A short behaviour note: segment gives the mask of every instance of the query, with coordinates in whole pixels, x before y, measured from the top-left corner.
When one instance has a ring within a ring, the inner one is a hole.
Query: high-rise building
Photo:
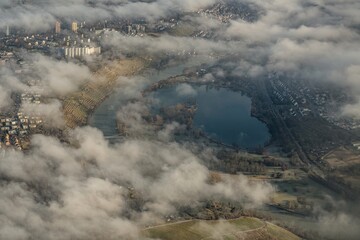
[[[8,24],[6,27],[6,36],[9,36],[10,34],[10,28]]]
[[[61,23],[58,21],[56,21],[55,26],[55,33],[57,33],[57,34],[61,32]]]
[[[71,30],[76,33],[78,29],[78,25],[77,22],[72,22],[71,26]]]

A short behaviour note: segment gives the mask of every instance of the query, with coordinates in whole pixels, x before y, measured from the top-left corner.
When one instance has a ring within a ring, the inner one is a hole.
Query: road
[[[313,161],[308,158],[302,147],[296,139],[295,137],[284,121],[279,112],[277,108],[274,104],[266,88],[265,83],[266,79],[259,79],[258,81],[257,79],[258,88],[266,99],[265,101],[268,103],[269,110],[272,115],[276,125],[277,129],[287,136],[287,140],[288,138],[294,145],[297,153],[300,159],[304,165],[308,168],[310,172],[322,178],[324,178],[324,176],[323,172],[319,166],[318,167],[318,163]]]

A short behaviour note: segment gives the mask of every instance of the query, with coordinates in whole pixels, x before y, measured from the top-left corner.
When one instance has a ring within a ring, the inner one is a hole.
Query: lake
[[[97,107],[91,116],[89,120],[89,125],[93,127],[97,128],[103,132],[104,136],[108,137],[113,136],[118,134],[117,129],[116,117],[116,113],[120,107],[126,104],[129,99],[124,92],[124,88],[117,88],[114,93]],[[150,69],[141,75],[147,79],[147,83],[142,87],[144,88],[149,85],[160,80],[166,79],[172,76],[178,75],[183,73],[184,69],[213,61],[214,60],[202,57],[194,57],[189,60],[183,63],[172,65],[160,70]],[[139,89],[140,92],[143,89]]]
[[[266,125],[257,119],[251,116],[251,99],[243,95],[239,92],[234,92],[225,88],[220,89],[208,88],[205,86],[199,86],[195,87],[187,84],[182,84],[177,86],[156,91],[151,96],[159,99],[162,106],[172,105],[189,100],[196,100],[198,108],[193,121],[194,127],[203,129],[209,137],[230,145],[236,144],[238,147],[251,149],[262,146],[268,142],[271,136]],[[118,89],[97,108],[90,119],[89,124],[101,130],[105,136],[109,137],[117,135],[116,122],[116,111],[129,100],[124,93],[124,89]],[[166,68],[159,71],[152,71],[144,73],[143,76],[148,80],[147,85],[175,75],[181,74],[185,68],[198,65],[204,61],[204,59],[192,59],[192,61]]]
[[[242,148],[253,149],[260,146],[264,146],[270,139],[270,135],[267,126],[256,118],[251,116],[251,99],[243,95],[239,92],[235,92],[224,88],[217,89],[204,86],[191,86],[187,84],[182,84],[177,86],[158,90],[152,96],[160,100],[160,106],[164,107],[187,101],[196,101],[198,109],[194,117],[193,124],[195,128],[200,128],[211,138],[229,145],[235,145]]]

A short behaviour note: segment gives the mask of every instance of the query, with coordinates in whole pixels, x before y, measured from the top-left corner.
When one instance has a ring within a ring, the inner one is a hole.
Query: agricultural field
[[[360,155],[358,150],[353,149],[353,147],[345,147],[343,146],[331,151],[322,158],[322,159],[328,163],[331,168],[333,168],[346,167],[351,165],[360,164]]]
[[[109,65],[103,67],[93,74],[92,79],[83,86],[82,86],[81,90],[71,94],[64,99],[63,104],[63,112],[66,126],[70,128],[74,128],[77,126],[81,126],[86,124],[88,119],[88,115],[93,111],[98,104],[105,100],[112,92],[116,86],[117,81],[120,76],[131,76],[140,72],[147,64],[141,59],[129,59],[127,60],[123,60],[117,61]]]
[[[172,223],[148,228],[143,231],[143,234],[147,237],[154,239],[173,240],[195,240],[206,239],[210,240],[223,239],[231,240],[240,239],[262,240],[266,239],[273,240],[296,240],[300,238],[288,231],[275,225],[256,218],[242,217],[237,219],[231,220],[208,221],[192,220],[176,223]]]
[[[351,193],[359,195],[360,191],[360,157],[359,150],[352,146],[342,146],[331,151],[321,159],[326,162],[330,169],[331,179],[350,189]]]

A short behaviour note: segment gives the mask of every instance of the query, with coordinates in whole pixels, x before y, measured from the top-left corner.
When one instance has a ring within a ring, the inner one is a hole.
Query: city
[[[0,208],[0,239],[80,239],[161,239],[165,240],[204,239],[299,239],[350,240],[359,238],[360,158],[360,107],[359,3],[335,0],[330,3],[314,0],[299,1],[219,0],[186,1],[176,0],[54,0],[46,1],[24,0],[6,0],[0,3]]]

